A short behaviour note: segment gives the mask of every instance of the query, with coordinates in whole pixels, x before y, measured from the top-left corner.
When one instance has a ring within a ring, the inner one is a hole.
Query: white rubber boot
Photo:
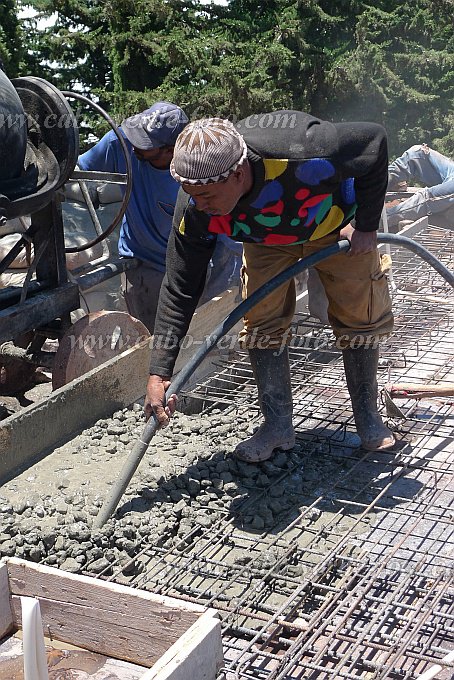
[[[260,408],[265,420],[251,438],[237,445],[234,455],[241,460],[253,463],[268,460],[272,455],[275,449],[290,450],[295,446],[295,435],[292,423],[293,408],[289,364],[288,347],[279,354],[280,349],[268,349],[264,350],[252,349],[248,351],[255,379],[257,383]]]

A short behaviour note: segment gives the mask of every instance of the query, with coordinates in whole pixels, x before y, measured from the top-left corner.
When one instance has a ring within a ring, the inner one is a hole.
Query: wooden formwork
[[[170,598],[96,579],[73,574],[13,558],[0,562],[0,640],[13,634],[21,628],[21,595],[39,599],[45,636],[106,656],[145,667],[139,680],[214,680],[223,660],[220,621],[215,610]]]

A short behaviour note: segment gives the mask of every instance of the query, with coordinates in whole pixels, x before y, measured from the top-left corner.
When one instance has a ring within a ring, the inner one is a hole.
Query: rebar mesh
[[[226,665],[218,677],[228,680],[248,678],[268,680],[331,678],[389,678],[413,680],[435,663],[443,664],[437,679],[452,678],[452,668],[440,661],[454,648],[454,485],[452,474],[454,459],[454,411],[452,398],[399,401],[405,419],[390,421],[399,438],[398,452],[364,452],[357,440],[339,351],[334,346],[330,333],[304,314],[295,319],[295,341],[290,353],[296,429],[304,453],[290,452],[291,464],[271,486],[252,481],[245,496],[235,500],[209,529],[197,525],[169,550],[145,544],[139,557],[143,565],[142,573],[131,580],[132,585],[218,608],[222,621]],[[396,333],[382,348],[379,381],[385,382],[438,383],[452,381],[454,345],[452,290],[416,256],[400,249],[393,253],[394,275],[398,287],[394,294]],[[258,412],[251,370],[245,354],[239,352],[231,360],[219,363],[216,372],[191,391],[191,396],[201,401],[203,409],[250,410],[253,418]],[[454,265],[454,234],[436,227],[416,236],[450,268]],[[246,520],[259,503],[264,511],[285,496],[287,512],[265,530],[253,532]],[[424,295],[424,299],[406,295],[405,291]],[[442,302],[427,301],[427,295],[439,297]]]

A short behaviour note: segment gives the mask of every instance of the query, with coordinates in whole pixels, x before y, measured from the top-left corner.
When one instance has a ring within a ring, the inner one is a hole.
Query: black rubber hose
[[[303,271],[335,254],[346,251],[350,248],[350,242],[346,240],[340,240],[334,244],[300,260],[267,282],[233,310],[214,330],[203,342],[200,348],[177,375],[166,394],[166,400],[172,394],[177,394],[214,346],[249,310],[282,284]],[[137,441],[108,497],[94,521],[94,528],[100,528],[111,517],[128,485],[159,426],[158,419],[153,415],[145,425],[141,438]],[[454,275],[428,250],[411,239],[397,234],[380,234],[377,237],[378,242],[402,246],[417,254],[430,265],[454,288]]]
[[[454,288],[454,273],[452,272],[446,267],[428,250],[410,238],[396,234],[389,234],[379,233],[377,236],[378,243],[384,243],[402,246],[418,255],[430,265]]]

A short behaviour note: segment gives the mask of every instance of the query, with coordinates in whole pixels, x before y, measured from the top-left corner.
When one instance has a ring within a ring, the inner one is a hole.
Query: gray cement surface
[[[91,532],[93,520],[144,425],[141,404],[134,404],[132,408],[119,411],[110,419],[103,419],[3,486],[0,493],[0,516],[1,520],[0,553],[42,562],[76,572],[87,568],[92,572],[109,571],[110,564],[134,554],[152,536],[154,545],[170,546],[195,525],[207,528],[241,505],[238,521],[240,531],[262,532],[280,524],[285,528],[289,514],[304,498],[316,479],[318,484],[332,473],[332,465],[314,448],[297,444],[290,457],[281,453],[271,462],[256,466],[237,461],[230,456],[236,444],[251,430],[247,412],[224,415],[220,412],[207,416],[188,416],[177,414],[170,428],[156,435],[144,460],[121,502],[115,518],[100,531]],[[327,511],[314,510],[310,519],[314,529],[333,514]],[[303,471],[289,472],[296,462],[306,458]],[[258,502],[244,502],[261,493],[265,497]],[[235,560],[242,550],[229,553],[228,560]],[[343,521],[348,525],[354,522],[347,517]],[[301,549],[305,542],[301,537]]]
[[[373,603],[385,595],[389,579],[418,576],[422,558],[429,560],[432,578],[447,579],[454,537],[445,523],[454,492],[449,484],[443,487],[454,453],[440,435],[449,429],[449,413],[432,436],[414,436],[407,452],[388,454],[368,454],[354,447],[355,436],[348,429],[344,440],[333,444],[320,438],[312,439],[301,422],[297,446],[288,453],[277,452],[272,460],[255,466],[237,461],[231,455],[237,442],[252,432],[258,421],[256,412],[241,406],[190,416],[177,412],[170,427],[156,434],[114,517],[100,530],[92,530],[93,520],[144,426],[142,406],[137,403],[101,420],[7,483],[0,490],[0,553],[55,566],[74,573],[88,573],[175,596],[187,597],[219,608],[226,630],[259,632],[278,611],[309,635],[312,619],[325,602],[324,583],[334,595],[350,570],[376,578]],[[240,646],[226,651],[233,665],[250,657]],[[298,617],[289,614],[289,600],[299,592]],[[330,623],[335,626],[345,614],[334,611]],[[397,543],[405,537],[405,542],[396,550]],[[267,669],[278,667],[270,661]]]

